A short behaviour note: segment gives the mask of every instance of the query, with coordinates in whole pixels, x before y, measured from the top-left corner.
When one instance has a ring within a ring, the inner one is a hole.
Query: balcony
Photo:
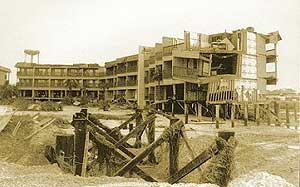
[[[172,54],[173,49],[176,48],[176,45],[170,45],[172,46],[167,46],[163,48],[163,56],[171,56]]]
[[[79,72],[68,72],[67,75],[71,77],[81,77],[82,76],[82,72],[78,71]]]
[[[155,55],[155,59],[158,61],[162,60],[162,52],[157,52]]]
[[[34,75],[38,77],[42,77],[49,76],[49,75],[48,71],[35,71]]]
[[[38,83],[40,82],[35,82],[34,85],[34,87],[49,87],[49,83],[47,82],[42,82]]]
[[[154,101],[154,93],[150,93],[149,96],[149,100]]]
[[[56,83],[52,82],[51,85],[51,87],[58,88],[66,87],[65,86],[63,82]]]
[[[113,88],[114,87],[114,83],[112,82],[108,82],[107,85],[108,88]]]
[[[276,50],[274,49],[270,49],[272,50],[267,50],[266,52],[266,56],[271,57],[276,57]]]
[[[65,75],[65,73],[63,72],[51,72],[51,76],[58,77],[64,77]]]
[[[149,64],[155,64],[155,56],[150,56],[149,60]]]
[[[171,79],[172,77],[172,69],[166,69],[168,70],[163,70],[163,79]]]
[[[127,82],[127,86],[137,86],[137,80],[128,80]]]
[[[19,82],[15,85],[18,87],[32,87],[32,82],[27,83],[23,82]]]
[[[202,74],[198,69],[190,68],[186,68],[182,67],[174,66],[174,70],[173,75],[175,77],[184,78],[188,78],[197,79],[201,76],[203,76],[203,72]]]
[[[33,76],[33,72],[17,72],[17,76]]]
[[[125,80],[123,81],[124,80],[120,81],[120,79],[117,83],[118,88],[119,87],[123,87],[126,86],[126,81]]]
[[[137,66],[128,66],[127,68],[127,72],[137,72],[138,69]]]

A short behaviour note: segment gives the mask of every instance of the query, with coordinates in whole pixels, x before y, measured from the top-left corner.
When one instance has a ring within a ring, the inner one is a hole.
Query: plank
[[[53,118],[51,119],[45,123],[41,125],[43,125],[44,126],[39,129],[35,131],[31,134],[28,136],[24,138],[24,140],[28,140],[29,139],[41,131],[46,128],[53,123],[53,122],[57,119]]]

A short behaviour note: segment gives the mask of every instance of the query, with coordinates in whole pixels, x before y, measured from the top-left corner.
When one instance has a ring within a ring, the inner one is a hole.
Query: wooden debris
[[[57,119],[53,118],[51,119],[42,125],[44,126],[39,129],[35,131],[31,134],[28,136],[24,138],[24,140],[28,140],[29,139],[41,131],[46,128],[53,123],[53,122]]]

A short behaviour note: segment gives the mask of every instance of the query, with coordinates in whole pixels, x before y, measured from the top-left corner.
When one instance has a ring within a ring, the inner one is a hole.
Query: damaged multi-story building
[[[61,90],[65,94],[58,94],[61,100],[69,90],[61,83],[67,79],[78,79],[81,89],[75,90],[78,96],[83,88],[95,92],[92,96],[99,99],[112,100],[123,96],[129,101],[136,101],[140,107],[150,103],[155,103],[164,110],[171,110],[171,105],[166,101],[172,98],[178,101],[195,101],[208,104],[221,104],[256,96],[256,94],[266,92],[267,85],[275,85],[277,81],[277,43],[282,39],[278,31],[265,34],[255,32],[253,26],[244,29],[207,35],[208,34],[185,32],[182,39],[167,37],[163,37],[161,42],[152,47],[140,46],[137,54],[123,57],[105,63],[105,67],[86,65],[69,66],[45,65],[33,63],[18,63],[18,87],[22,96],[28,97],[53,99],[58,90]],[[90,78],[83,73],[88,70],[96,73]],[[59,89],[55,89],[56,82],[62,85]],[[41,89],[41,83],[48,89]],[[55,72],[61,75],[55,77]],[[88,87],[83,82],[89,82]],[[241,93],[247,93],[246,97]],[[43,94],[38,94],[43,90]],[[48,74],[41,73],[45,71]]]

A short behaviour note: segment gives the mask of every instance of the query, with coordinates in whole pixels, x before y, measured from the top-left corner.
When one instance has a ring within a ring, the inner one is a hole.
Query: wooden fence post
[[[270,109],[270,104],[266,104],[267,106],[266,113],[267,111],[267,125],[270,126],[271,124],[271,116],[270,112],[271,114]]]
[[[219,128],[220,118],[220,105],[215,105],[216,109],[215,107],[216,117],[216,128],[218,129]]]

